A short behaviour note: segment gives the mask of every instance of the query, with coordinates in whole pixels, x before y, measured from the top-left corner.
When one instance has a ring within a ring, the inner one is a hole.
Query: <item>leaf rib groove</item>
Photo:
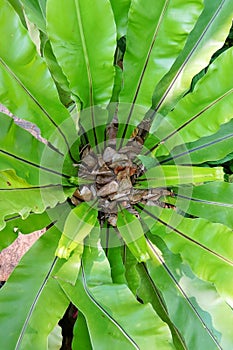
[[[25,190],[23,191],[28,190],[43,189],[50,188],[59,187],[63,188],[64,187],[60,184],[52,184],[48,185],[36,186],[28,187],[12,188],[0,188],[0,191],[10,191]]]
[[[233,204],[227,203],[218,202],[205,200],[196,198],[191,198],[187,196],[174,193],[173,192],[174,196],[181,198],[189,200],[187,201],[192,201],[202,203],[213,205],[220,206],[224,207],[233,208]]]
[[[166,98],[168,94],[172,88],[186,64],[192,56],[195,51],[198,47],[206,33],[207,32],[217,16],[221,10],[226,0],[222,0],[219,6],[209,22],[203,31],[203,32],[198,40],[183,63],[178,71],[174,77],[171,83],[168,87],[164,94],[158,103],[152,116],[153,119],[156,113],[159,109]]]
[[[139,346],[138,346],[135,342],[130,336],[114,318],[107,312],[93,296],[89,289],[87,285],[83,264],[81,260],[81,267],[83,282],[84,288],[88,296],[91,300],[104,314],[124,335],[130,342],[133,345],[135,349],[140,350]]]
[[[228,91],[221,96],[219,97],[204,108],[190,119],[180,126],[170,134],[161,140],[160,141],[160,142],[154,145],[150,150],[150,152],[151,152],[156,149],[159,145],[161,142],[162,144],[165,142],[180,131],[181,130],[199,117],[205,112],[210,109],[214,106],[220,101],[226,97],[233,92],[233,89],[232,89]]]
[[[205,148],[216,144],[226,140],[232,137],[233,137],[233,133],[230,134],[218,139],[205,144],[194,148],[187,151],[181,153],[172,157],[166,158],[168,159],[161,160],[159,164],[161,164],[165,163],[174,159],[176,159],[183,156],[200,150]]]
[[[71,176],[64,174],[60,173],[56,171],[42,166],[34,163],[30,161],[26,160],[15,155],[3,150],[0,150],[1,153],[5,154],[22,162],[30,165],[35,167],[39,169],[42,169],[46,171],[60,176],[69,179],[70,177]]]
[[[160,262],[164,269],[175,284],[178,289],[185,299],[195,314],[200,321],[203,326],[206,330],[211,338],[214,342],[219,350],[224,350],[218,342],[209,328],[197,310],[189,298],[184,290],[179,283],[175,277],[172,272],[163,260],[156,251],[148,238],[147,237],[147,241],[151,249],[156,257]]]
[[[222,260],[226,263],[232,266],[233,266],[233,261],[224,257],[220,254],[215,252],[203,244],[188,236],[179,230],[162,220],[155,215],[151,213],[144,208],[143,209],[140,205],[136,204],[137,208],[138,207],[142,210],[148,215],[170,229],[176,233],[194,244],[198,245],[201,248],[211,254]]]
[[[87,69],[87,73],[89,82],[89,86],[90,102],[91,113],[92,125],[95,142],[96,147],[98,153],[98,143],[95,126],[95,118],[94,107],[93,88],[93,84],[91,72],[86,43],[83,27],[82,20],[80,12],[80,9],[79,0],[75,0],[76,13],[77,15],[78,23],[81,39],[83,50],[85,60]]]
[[[21,81],[1,58],[0,57],[0,62],[8,72],[22,88],[25,92],[33,101],[40,109],[43,113],[57,129],[63,138],[67,147],[69,154],[72,160],[75,161],[71,154],[69,147],[69,144],[67,140],[65,135],[61,129],[44,108],[31,93],[27,88]],[[55,150],[62,155],[64,155],[63,153],[53,146],[54,151]]]
[[[143,268],[151,285],[153,290],[156,295],[156,297],[159,301],[164,313],[167,317],[170,322],[171,322],[173,327],[172,327],[176,335],[183,347],[183,349],[187,349],[185,344],[184,341],[175,325],[174,325],[170,319],[169,314],[168,312],[165,304],[159,293],[157,288],[154,282],[149,273],[145,263],[142,263]],[[146,236],[147,242],[148,244],[148,240]],[[164,321],[167,323],[167,322],[165,319]]]
[[[128,125],[130,121],[135,105],[140,89],[149,61],[151,55],[157,36],[159,30],[162,23],[163,19],[168,7],[170,0],[167,0],[164,6],[159,19],[157,27],[155,28],[155,32],[149,49],[148,52],[144,66],[141,73],[137,87],[132,103],[129,114],[125,123],[125,126],[123,131],[122,138],[121,142],[120,147],[121,148],[127,131]]]
[[[19,350],[25,333],[27,327],[33,312],[37,302],[51,274],[58,259],[59,258],[55,257],[47,274],[39,290],[36,295],[34,300],[30,308],[26,319],[22,329],[20,335],[16,344],[15,350]]]

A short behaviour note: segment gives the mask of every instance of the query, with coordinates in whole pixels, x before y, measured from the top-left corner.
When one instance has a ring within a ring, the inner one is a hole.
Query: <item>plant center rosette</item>
[[[143,153],[143,145],[147,132],[144,128],[144,123],[134,130],[126,145],[117,149],[117,145],[120,145],[120,140],[116,138],[117,130],[116,122],[108,127],[107,135],[109,140],[98,147],[93,148],[89,145],[82,146],[81,155],[81,160],[78,166],[78,177],[82,183],[75,191],[71,199],[72,203],[76,206],[85,201],[97,206],[99,213],[99,220],[102,225],[106,221],[113,227],[117,227],[117,214],[121,207],[126,209],[140,219],[139,212],[133,208],[138,203],[149,205],[155,205],[165,207],[165,203],[160,200],[162,197],[173,194],[172,192],[163,187],[142,189],[137,188],[137,179],[145,173],[146,169],[144,165],[140,162],[137,156]]]

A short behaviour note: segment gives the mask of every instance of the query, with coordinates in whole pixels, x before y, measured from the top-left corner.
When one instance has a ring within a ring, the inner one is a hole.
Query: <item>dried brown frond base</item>
[[[117,214],[119,207],[123,207],[138,217],[138,212],[134,209],[134,205],[138,203],[163,206],[159,199],[163,196],[170,195],[169,191],[163,188],[149,189],[138,189],[134,187],[137,178],[145,172],[144,166],[138,161],[137,157],[142,151],[144,140],[146,134],[145,130],[135,129],[131,138],[126,145],[117,150],[117,143],[116,139],[117,127],[117,123],[113,123],[108,129],[108,133],[109,139],[107,145],[103,148],[101,152],[97,152],[88,145],[84,146],[81,152],[81,162],[78,167],[78,177],[84,180],[85,185],[80,185],[74,193],[71,199],[72,203],[76,205],[83,201],[87,202],[92,201],[96,201],[99,212],[103,222],[107,220],[109,224],[115,227],[117,222]]]

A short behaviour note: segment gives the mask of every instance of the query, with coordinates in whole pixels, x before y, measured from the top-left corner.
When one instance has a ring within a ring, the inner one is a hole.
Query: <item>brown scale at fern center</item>
[[[133,207],[135,204],[140,203],[150,205],[156,205],[163,206],[163,203],[159,201],[160,197],[172,194],[164,188],[146,189],[138,189],[133,187],[135,180],[145,172],[145,167],[141,164],[136,164],[135,160],[137,155],[141,152],[144,140],[140,137],[138,132],[134,132],[127,145],[116,151],[116,140],[114,137],[116,134],[116,129],[114,132],[114,126],[110,125],[108,132],[110,137],[107,146],[102,153],[95,153],[88,144],[82,151],[81,163],[78,169],[78,177],[87,180],[87,184],[78,186],[71,199],[72,203],[77,206],[81,201],[89,202],[98,199],[98,210],[102,213],[103,221],[107,220],[112,226],[116,226],[118,207],[120,206],[126,209],[133,214],[139,217],[138,213]]]

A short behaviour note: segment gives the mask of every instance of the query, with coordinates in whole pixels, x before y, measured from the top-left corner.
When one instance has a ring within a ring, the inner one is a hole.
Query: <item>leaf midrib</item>
[[[198,198],[190,197],[187,196],[174,193],[174,195],[180,198],[187,199],[189,201],[199,202],[204,204],[220,206],[225,207],[233,208],[233,204],[220,202],[212,201],[210,201]]]
[[[123,138],[125,137],[129,122],[133,113],[134,107],[135,109],[135,104],[139,94],[141,85],[150,59],[154,45],[156,40],[162,23],[169,4],[170,0],[166,0],[157,25],[151,42],[150,47],[146,56],[144,65],[138,81],[137,87],[134,96],[130,110],[127,119],[125,123],[125,126],[122,137]]]
[[[233,138],[233,133],[231,133],[227,135],[213,141],[207,143],[203,145],[198,146],[188,150],[181,153],[165,159],[161,160],[159,164],[162,164],[178,158],[188,154],[190,154],[192,153],[214,145],[231,138],[232,136]]]
[[[4,150],[0,149],[0,153],[2,153],[10,157],[14,158],[23,163],[24,163],[28,164],[39,169],[45,170],[46,171],[57,175],[68,179],[71,176],[61,173],[60,173],[52,169],[47,168],[41,165],[39,165],[30,161],[15,155],[11,153]]]
[[[96,306],[106,317],[110,320],[129,341],[134,347],[135,349],[140,350],[140,348],[139,347],[131,337],[116,320],[108,313],[94,297],[88,287],[85,275],[84,266],[83,268],[83,264],[81,261],[81,266],[83,285],[84,289],[88,297]]]
[[[179,76],[192,56],[195,52],[207,32],[212,24],[219,13],[226,0],[222,0],[217,9],[208,23],[204,29],[198,40],[186,58],[176,74],[175,75],[167,89],[164,94],[161,98],[156,107],[155,110],[154,115],[159,110],[162,104],[166,98],[170,91],[174,85]]]
[[[19,336],[15,347],[15,350],[20,350],[21,345],[27,328],[32,315],[38,301],[43,291],[43,290],[47,283],[55,266],[58,259],[59,258],[55,257],[50,267],[48,272],[41,285],[40,288],[37,293],[30,308],[26,318]]]
[[[199,112],[192,117],[187,121],[180,126],[170,134],[164,138],[160,140],[160,143],[163,143],[176,134],[185,127],[192,122],[202,115],[204,113],[216,105],[225,98],[229,95],[233,93],[233,88],[232,88],[221,95],[205,107]]]
[[[136,206],[137,206],[142,210],[148,215],[154,219],[159,222],[166,227],[167,227],[180,236],[186,239],[193,244],[197,245],[199,247],[203,250],[207,252],[221,260],[225,263],[229,264],[229,265],[233,266],[233,261],[229,260],[231,259],[226,258],[220,254],[207,247],[203,244],[192,238],[187,235],[161,219],[144,208],[137,204]]]
[[[147,241],[153,252],[157,260],[159,261],[163,268],[170,278],[175,284],[175,285],[183,297],[184,297],[188,304],[191,308],[198,319],[206,330],[209,335],[216,345],[219,350],[223,350],[222,348],[207,325],[204,320],[201,316],[188,296],[185,291],[179,283],[168,266],[164,261],[163,259],[156,251],[148,238],[147,237]]]
[[[42,111],[45,116],[56,128],[57,129],[64,140],[68,150],[69,150],[69,147],[68,142],[62,130],[61,129],[53,119],[50,115],[40,103],[32,94],[27,88],[22,81],[11,69],[4,60],[0,57],[0,62],[3,67],[9,74],[18,84],[25,92],[30,98],[37,106]],[[55,150],[58,152],[64,156],[64,154],[59,151],[61,150]]]
[[[24,190],[22,191],[33,190],[41,189],[54,188],[59,187],[64,188],[64,186],[60,184],[50,184],[48,185],[35,186],[27,187],[10,188],[0,188],[0,192],[3,191],[1,192],[8,191],[19,191]]]
[[[143,268],[151,286],[156,297],[159,302],[162,309],[168,320],[164,320],[169,326],[169,328],[172,327],[172,329],[176,335],[182,345],[184,350],[188,350],[184,341],[175,325],[174,325],[170,319],[169,314],[165,306],[165,304],[159,293],[155,284],[153,280],[148,271],[147,267],[145,263],[142,263]],[[149,241],[147,237],[146,236],[147,244]]]
[[[93,82],[90,64],[86,42],[83,25],[80,11],[80,7],[79,0],[75,0],[75,4],[77,19],[82,45],[84,58],[86,63],[87,74],[89,83],[89,94],[91,114],[92,126],[94,135],[95,143],[98,151],[98,142],[95,127],[94,103],[93,88]]]

